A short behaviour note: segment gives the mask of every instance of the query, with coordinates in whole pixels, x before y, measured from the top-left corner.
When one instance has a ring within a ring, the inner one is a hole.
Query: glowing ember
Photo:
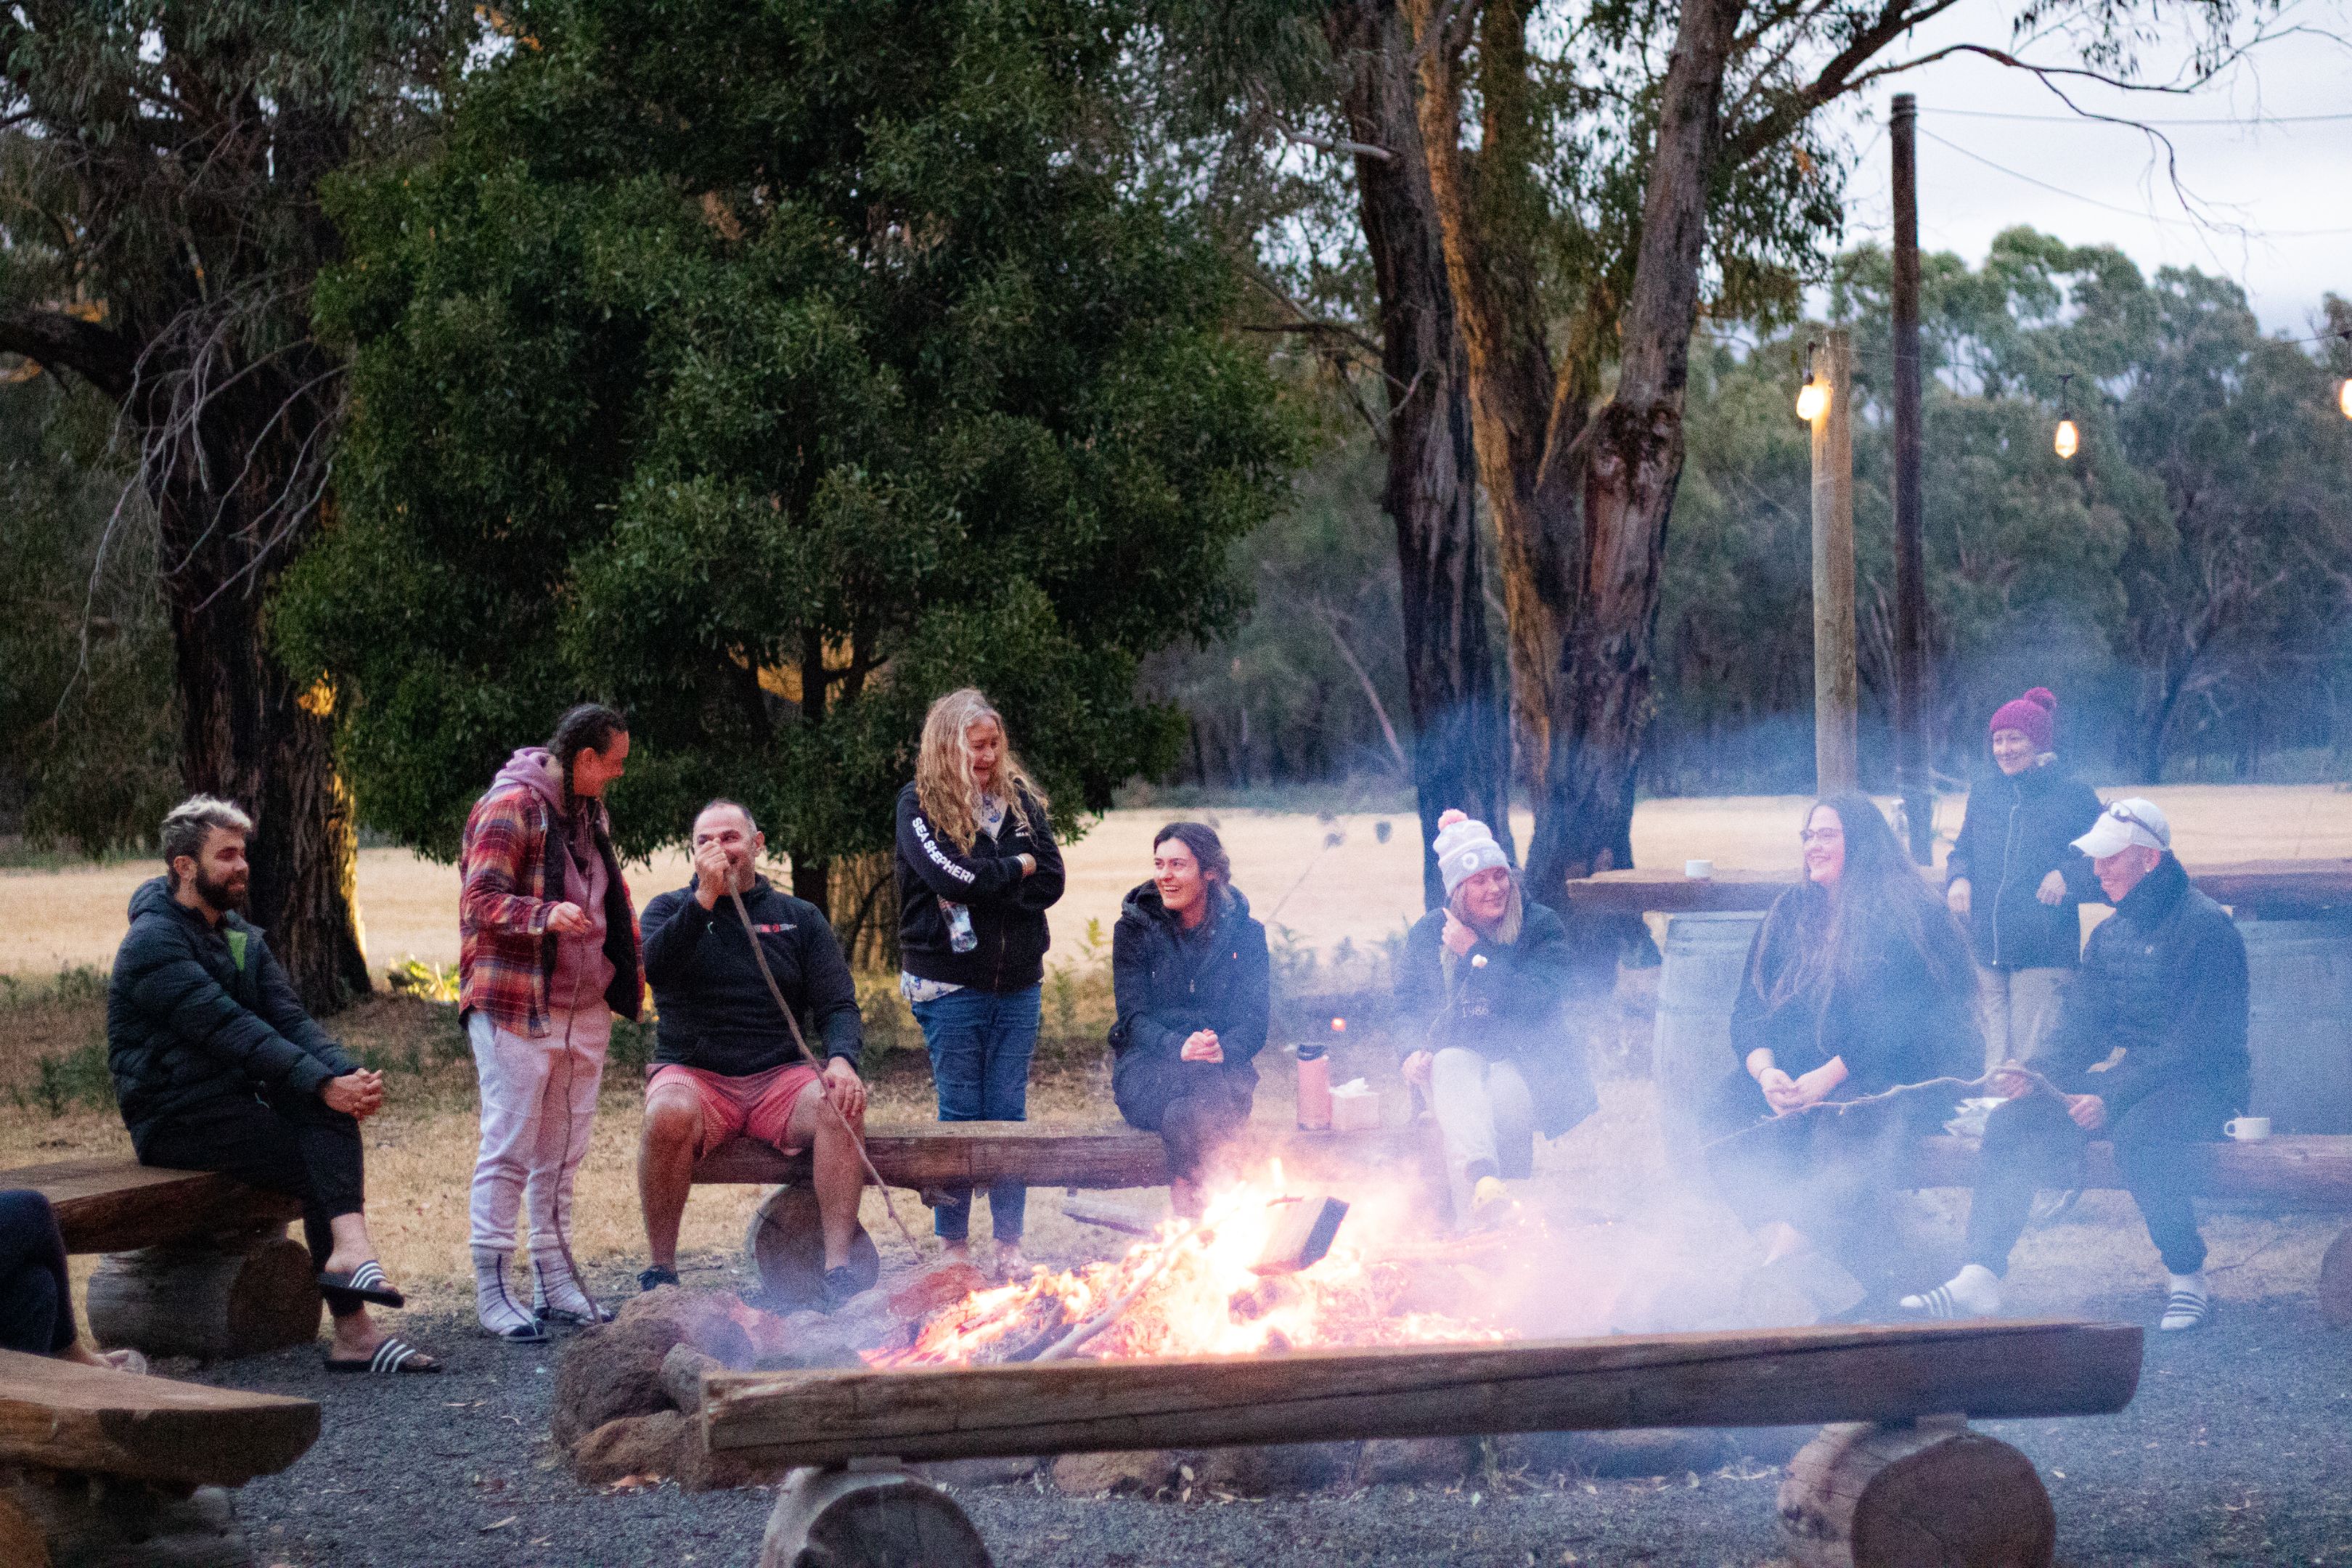
[[[1402,1197],[1359,1199],[1328,1256],[1299,1272],[1263,1278],[1252,1270],[1297,1194],[1287,1194],[1278,1161],[1262,1183],[1234,1184],[1215,1195],[1199,1224],[1171,1221],[1118,1259],[1057,1273],[1038,1268],[1028,1280],[974,1292],[925,1317],[909,1346],[866,1352],[866,1361],[877,1366],[997,1363],[1077,1354],[1107,1360],[1193,1354],[1246,1354],[1301,1347],[1381,1345],[1504,1338],[1503,1331],[1485,1322],[1411,1308],[1430,1268],[1485,1248],[1483,1242],[1379,1248],[1378,1237],[1397,1236]]]

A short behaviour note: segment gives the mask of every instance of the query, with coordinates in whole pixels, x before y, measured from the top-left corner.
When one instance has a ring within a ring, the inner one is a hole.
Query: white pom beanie
[[[1486,869],[1507,867],[1507,859],[1487,826],[1457,810],[1449,810],[1441,816],[1439,832],[1433,844],[1447,896],[1451,897],[1462,881]]]

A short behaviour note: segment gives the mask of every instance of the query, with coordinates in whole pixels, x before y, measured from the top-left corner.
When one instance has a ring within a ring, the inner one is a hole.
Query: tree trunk
[[[180,765],[188,790],[234,799],[255,818],[248,914],[264,931],[307,1007],[325,1015],[372,988],[355,898],[357,821],[333,755],[331,688],[299,689],[267,647],[266,603],[277,576],[317,525],[318,508],[288,501],[289,493],[306,481],[304,457],[327,438],[328,401],[297,390],[321,372],[315,353],[295,353],[282,373],[249,372],[241,384],[217,393],[194,413],[186,453],[165,464],[155,490],[183,720]],[[167,380],[134,401],[134,414],[163,426],[180,411],[163,405],[184,392]]]
[[[1425,906],[1435,908],[1444,898],[1432,844],[1441,813],[1454,806],[1487,822],[1508,854],[1514,852],[1508,816],[1511,742],[1495,685],[1494,654],[1488,639],[1467,375],[1413,103],[1410,30],[1393,0],[1353,0],[1327,14],[1332,52],[1353,67],[1342,91],[1352,138],[1391,153],[1391,157],[1357,156],[1360,216],[1375,268],[1389,406],[1387,467],[1382,502],[1396,529],[1408,692],[1415,739],[1412,763],[1422,833]]]

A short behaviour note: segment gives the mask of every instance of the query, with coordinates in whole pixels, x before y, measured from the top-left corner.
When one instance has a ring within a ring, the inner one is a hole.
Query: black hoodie
[[[307,1014],[259,931],[233,910],[216,927],[171,898],[168,879],[158,877],[136,889],[130,904],[131,929],[116,952],[109,985],[107,1025],[110,1066],[123,1119],[137,1150],[159,1124],[209,1102],[252,1099],[258,1089],[286,1089],[314,1095],[328,1079],[355,1071],[360,1066]]]
[[[1031,795],[1022,793],[1029,826],[1009,810],[996,835],[978,831],[969,850],[961,850],[937,832],[920,805],[915,784],[904,786],[896,805],[897,868],[902,968],[914,977],[1005,994],[1040,984],[1050,934],[1044,911],[1060,899],[1065,884],[1063,863],[1045,808]],[[975,943],[968,952],[956,952],[943,900],[968,910]],[[1035,871],[1024,878],[1016,860],[1024,852],[1035,858]]]
[[[2074,967],[2081,944],[2079,902],[2104,900],[2088,861],[2071,843],[2091,828],[2104,809],[2096,795],[2053,762],[2032,767],[2013,777],[1997,772],[1973,787],[1948,866],[1947,883],[1965,879],[1970,883],[1969,934],[1978,962],[1989,967],[2010,971],[2039,967]],[[2053,868],[2066,880],[2067,893],[2055,907],[2039,902],[2039,886]]]
[[[1115,1055],[1114,1089],[1117,1094],[1150,1063],[1178,1061],[1184,1040],[1200,1029],[1217,1033],[1227,1079],[1246,1094],[1258,1081],[1254,1061],[1266,1042],[1270,1008],[1270,962],[1264,926],[1250,914],[1247,900],[1235,889],[1215,889],[1210,919],[1188,932],[1165,908],[1156,885],[1147,881],[1129,893],[1113,932],[1113,972],[1118,1016],[1109,1038]]]
[[[656,1065],[677,1064],[730,1077],[749,1076],[803,1059],[774,1003],[732,900],[723,898],[710,910],[701,907],[692,883],[653,899],[641,918],[645,971],[658,1013]],[[862,1052],[862,1028],[855,984],[830,925],[814,905],[784,893],[761,877],[744,895],[744,907],[780,990],[797,1011],[810,1051],[823,1059],[839,1056],[856,1065]]]

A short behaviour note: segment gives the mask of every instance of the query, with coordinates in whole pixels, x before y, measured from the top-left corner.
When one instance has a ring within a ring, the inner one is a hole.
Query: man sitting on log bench
[[[364,1216],[361,1121],[382,1109],[382,1076],[364,1069],[307,1014],[260,932],[239,913],[247,895],[250,817],[230,802],[198,795],[173,808],[160,832],[168,873],[141,885],[131,900],[131,928],[114,957],[108,998],[109,1062],[124,1121],[142,1164],[225,1173],[302,1202],[307,1245],[334,1323],[330,1369],[389,1373],[440,1371],[438,1360],[374,1325],[366,1306],[401,1307],[404,1300],[383,1274]]]
[[[756,871],[765,842],[746,806],[722,798],[705,805],[691,829],[695,883],[655,898],[641,921],[646,972],[658,1012],[657,1049],[648,1084],[638,1179],[651,1264],[639,1277],[645,1290],[677,1282],[675,1247],[697,1158],[741,1133],[786,1152],[811,1148],[823,1237],[826,1310],[871,1284],[850,1267],[864,1174],[857,1150],[866,1094],[856,1067],[864,1043],[854,983],[829,922],[814,905],[780,891]],[[785,999],[808,1023],[826,1055],[822,1071],[809,1058],[771,992],[753,942]]]
[[[1899,1302],[1905,1310],[1933,1318],[1991,1316],[2002,1307],[2001,1278],[2040,1185],[2079,1186],[2087,1145],[2095,1135],[2112,1138],[2116,1162],[2169,1273],[2168,1302],[2158,1327],[2172,1332],[2198,1328],[2210,1316],[2211,1300],[2202,1268],[2207,1250],[2197,1228],[2187,1144],[2215,1140],[2249,1097],[2247,962],[2243,942],[2226,910],[2193,888],[2169,848],[2168,823],[2153,802],[2131,797],[2113,803],[2074,847],[2088,857],[2116,913],[2094,931],[2053,1033],[2027,1067],[2061,1091],[2054,1097],[2020,1072],[1996,1073],[1995,1084],[2011,1098],[1988,1119],[1968,1230],[1968,1261],[1952,1281]]]

